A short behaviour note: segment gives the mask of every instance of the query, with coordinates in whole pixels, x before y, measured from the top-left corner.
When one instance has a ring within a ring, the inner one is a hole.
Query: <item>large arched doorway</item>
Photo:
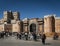
[[[36,24],[32,23],[30,26],[30,32],[36,32]]]

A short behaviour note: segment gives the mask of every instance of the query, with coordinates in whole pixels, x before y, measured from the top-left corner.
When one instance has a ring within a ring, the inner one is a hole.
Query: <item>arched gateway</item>
[[[36,24],[32,23],[30,26],[30,32],[36,32]]]

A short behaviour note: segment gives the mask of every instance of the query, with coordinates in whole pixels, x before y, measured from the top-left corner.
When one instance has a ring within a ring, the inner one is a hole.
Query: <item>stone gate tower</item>
[[[50,33],[56,32],[55,31],[55,15],[46,15],[48,16],[44,16],[44,32],[49,34]]]

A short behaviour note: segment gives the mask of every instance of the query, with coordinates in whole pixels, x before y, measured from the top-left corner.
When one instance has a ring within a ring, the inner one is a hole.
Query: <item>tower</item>
[[[11,21],[13,18],[12,11],[4,11],[4,21],[8,23],[11,23]]]
[[[44,16],[44,32],[49,34],[50,33],[55,32],[55,15],[46,15],[48,16]]]
[[[14,21],[15,20],[20,20],[19,12],[13,12]]]
[[[4,13],[4,21],[8,21],[8,17],[9,13],[8,11],[4,11],[3,15]]]

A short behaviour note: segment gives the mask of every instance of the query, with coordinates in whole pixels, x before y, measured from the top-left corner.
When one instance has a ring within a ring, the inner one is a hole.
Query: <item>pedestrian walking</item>
[[[59,37],[57,33],[54,33],[53,38],[54,40],[58,40]]]
[[[45,34],[42,34],[42,43],[45,44],[46,36]]]
[[[19,33],[19,39],[21,39],[21,33]]]
[[[17,40],[19,37],[19,33],[17,33]]]
[[[25,39],[28,40],[28,34],[29,33],[25,32]]]
[[[37,41],[37,37],[36,32],[33,32],[33,37],[34,41]]]

